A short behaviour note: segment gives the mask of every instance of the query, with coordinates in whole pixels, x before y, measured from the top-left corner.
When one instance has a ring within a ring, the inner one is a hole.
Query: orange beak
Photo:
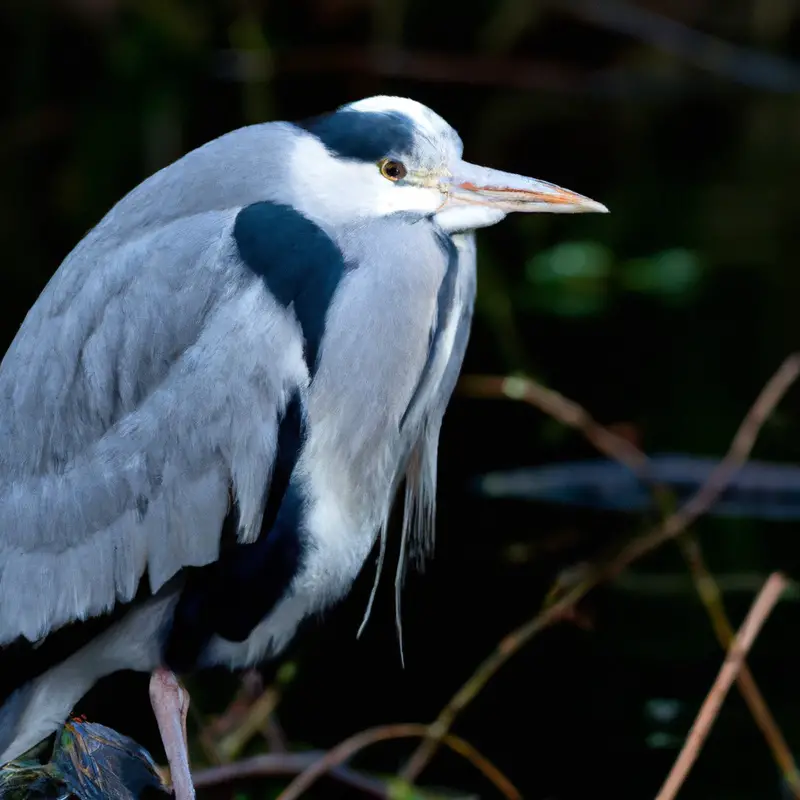
[[[491,207],[503,212],[588,213],[608,213],[606,206],[587,197],[547,182],[487,168],[461,161],[453,170],[452,176],[444,180],[443,191],[449,196],[446,205],[454,206],[477,205]]]

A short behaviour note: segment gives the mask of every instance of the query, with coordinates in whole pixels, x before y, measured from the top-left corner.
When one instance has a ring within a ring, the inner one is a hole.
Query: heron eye
[[[395,182],[405,177],[407,173],[406,167],[401,162],[384,158],[379,164],[381,174],[387,179]]]

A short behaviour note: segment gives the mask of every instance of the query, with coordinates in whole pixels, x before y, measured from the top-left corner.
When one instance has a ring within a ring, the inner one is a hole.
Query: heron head
[[[442,118],[422,104],[406,98],[377,96],[350,103],[333,112],[298,124],[309,135],[299,137],[291,157],[289,167],[295,191],[294,205],[312,216],[336,223],[402,212],[434,219],[445,231],[454,232],[490,226],[512,212],[543,212],[556,213],[607,212],[607,208],[594,200],[547,182],[472,164],[462,159],[463,145],[456,131]]]

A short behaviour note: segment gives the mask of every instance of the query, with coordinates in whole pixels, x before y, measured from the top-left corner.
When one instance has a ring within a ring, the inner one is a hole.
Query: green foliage
[[[692,299],[702,277],[703,270],[698,254],[682,248],[675,248],[660,252],[649,257],[629,260],[619,266],[620,285],[623,290],[654,296],[667,303],[687,303]]]
[[[610,304],[620,291],[645,295],[667,304],[684,304],[690,302],[700,282],[703,270],[698,255],[684,248],[673,248],[646,257],[618,261],[610,248],[597,241],[566,241],[558,244],[531,257],[525,265],[526,284],[518,296],[519,305],[531,311],[567,317],[599,316],[607,312]]]
[[[600,243],[585,241],[574,241],[561,243],[534,256],[527,261],[525,273],[529,284],[529,290],[521,299],[530,307],[538,311],[566,316],[596,315],[602,313],[609,300],[608,286],[613,266],[613,256],[609,249]]]

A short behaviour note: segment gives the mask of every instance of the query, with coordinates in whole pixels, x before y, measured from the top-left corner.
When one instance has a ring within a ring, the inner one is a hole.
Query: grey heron
[[[68,254],[27,315],[0,366],[0,654],[0,764],[15,758],[58,729],[84,694],[102,677],[123,669],[151,673],[150,694],[178,798],[193,797],[185,737],[186,694],[176,676],[216,664],[239,669],[281,653],[301,621],[344,597],[379,538],[385,543],[386,523],[396,491],[406,481],[402,541],[424,549],[433,533],[438,434],[467,346],[476,289],[475,230],[498,222],[510,212],[606,212],[604,205],[546,182],[473,165],[463,160],[461,138],[438,114],[410,99],[381,96],[364,99],[306,121],[256,124],[226,134],[192,151],[148,178],[122,198]],[[87,629],[93,631],[43,657],[48,641]]]

